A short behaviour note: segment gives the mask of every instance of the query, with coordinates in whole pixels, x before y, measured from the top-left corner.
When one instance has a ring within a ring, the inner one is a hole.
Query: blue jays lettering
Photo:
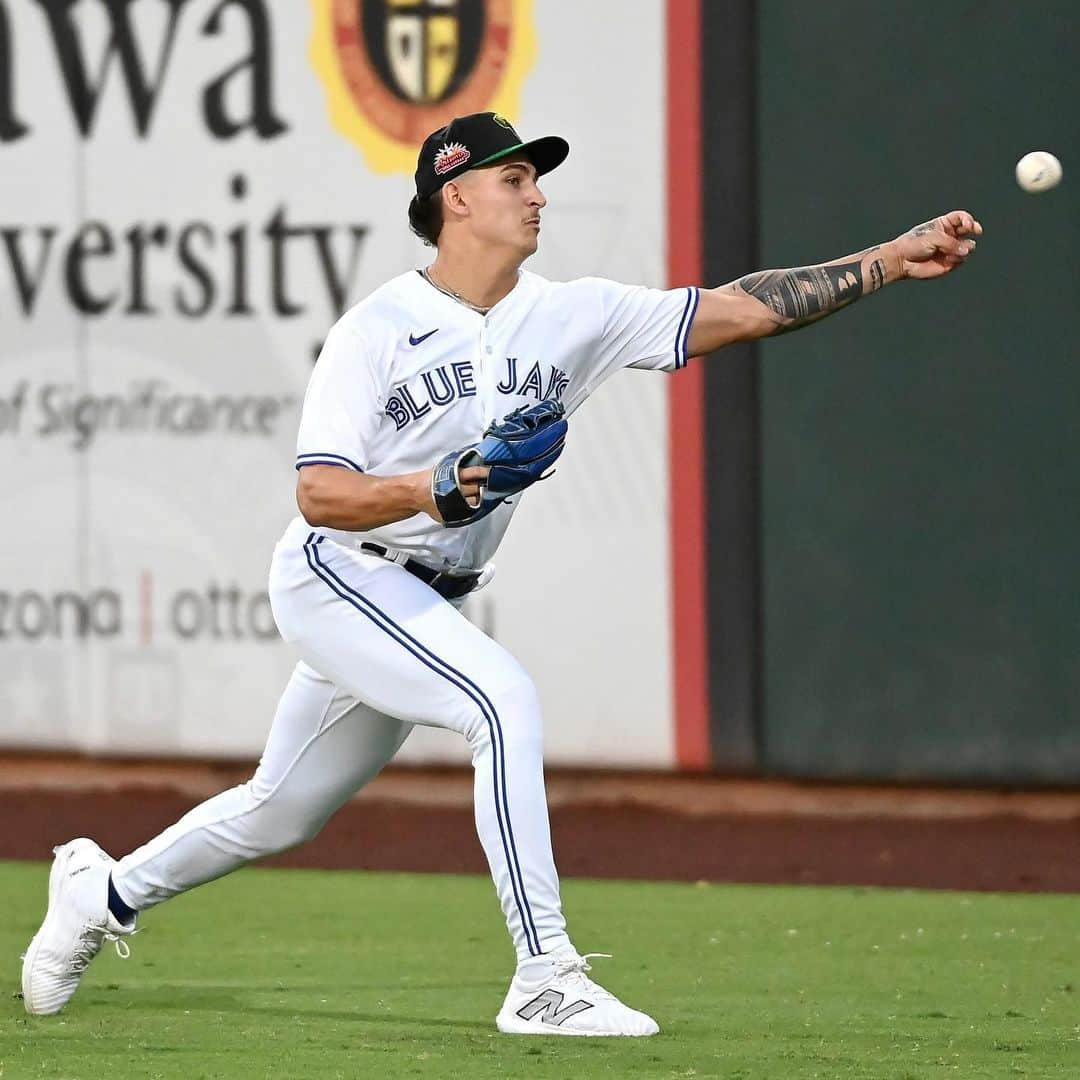
[[[384,413],[394,421],[396,430],[401,431],[410,424],[432,413],[433,409],[442,409],[463,398],[475,397],[477,392],[474,368],[471,360],[443,364],[421,374],[396,388],[387,402]],[[520,364],[517,357],[507,357],[503,376],[496,389],[502,394],[533,398],[537,401],[546,399],[561,400],[570,377],[561,368],[535,361],[531,366]]]

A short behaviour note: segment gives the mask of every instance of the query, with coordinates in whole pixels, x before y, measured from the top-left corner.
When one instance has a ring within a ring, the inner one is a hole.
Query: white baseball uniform
[[[390,760],[415,723],[454,729],[470,741],[474,769],[476,824],[520,960],[568,943],[551,847],[543,779],[541,713],[535,686],[515,659],[402,564],[407,557],[450,574],[485,571],[517,506],[516,497],[473,525],[449,530],[423,513],[361,534],[313,527],[296,517],[274,549],[269,593],[280,632],[302,657],[281,699],[262,759],[252,781],[212,798],[118,864],[112,879],[122,899],[141,910],[262,856],[302,843]],[[333,465],[377,475],[395,475],[429,468],[446,453],[478,441],[488,423],[523,405],[558,397],[570,414],[610,375],[625,367],[673,371],[686,363],[686,344],[699,297],[696,288],[663,291],[592,278],[557,284],[522,270],[515,288],[484,315],[438,290],[412,270],[388,282],[345,314],[331,330],[311,378],[299,428],[297,465]],[[388,549],[386,558],[360,549],[362,542]]]

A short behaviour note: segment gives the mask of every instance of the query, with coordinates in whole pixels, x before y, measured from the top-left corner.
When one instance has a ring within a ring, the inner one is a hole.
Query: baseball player
[[[108,940],[124,955],[139,912],[247,863],[306,841],[393,757],[416,723],[452,729],[469,740],[475,774],[475,820],[517,956],[517,968],[496,1021],[499,1031],[519,1034],[647,1036],[660,1030],[654,1019],[623,1004],[588,977],[590,966],[567,934],[551,846],[543,776],[541,711],[536,688],[516,659],[459,613],[463,598],[481,586],[522,492],[545,474],[562,450],[567,419],[606,378],[626,367],[670,372],[727,344],[797,330],[899,279],[942,277],[966,260],[982,227],[967,211],[952,211],[879,246],[822,265],[754,273],[716,289],[656,290],[595,278],[553,283],[521,268],[536,250],[546,201],[536,181],[563,162],[570,148],[559,136],[523,141],[505,118],[489,112],[460,117],[427,138],[419,153],[410,226],[437,250],[433,263],[390,280],[346,313],[331,330],[309,382],[299,429],[297,499],[300,511],[275,547],[268,586],[278,628],[301,658],[279,704],[261,761],[251,781],[211,798],[140,848],[116,862],[91,840],[80,838],[55,849],[46,918],[23,958],[22,987],[28,1013],[55,1014],[72,997],[89,962]]]

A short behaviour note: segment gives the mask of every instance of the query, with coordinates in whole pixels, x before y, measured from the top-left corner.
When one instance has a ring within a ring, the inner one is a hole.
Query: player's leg
[[[472,749],[476,824],[519,958],[526,958],[568,944],[551,846],[543,777],[541,712],[535,687],[516,660],[433,591],[396,564],[307,535],[293,537],[294,547],[279,546],[271,573],[271,598],[281,635],[297,648],[304,661],[374,709],[415,723],[448,728],[465,736]]]
[[[373,711],[302,663],[297,666],[282,697],[259,765],[251,780],[210,798],[137,850],[119,860],[111,878],[118,894],[130,907],[141,911],[177,894],[224,875],[246,863],[294,847],[314,837],[332,814],[380,771],[402,745],[412,725]]]
[[[497,1020],[500,1031],[524,1034],[593,1035],[651,1035],[659,1029],[651,1018],[626,1006],[587,978],[588,963],[576,953],[566,933],[552,853],[543,776],[541,711],[534,685],[514,658],[400,566],[335,544],[311,533],[291,549],[279,547],[271,577],[271,595],[279,628],[312,666],[374,708],[414,722],[456,730],[469,740],[474,768],[476,825],[518,955],[518,969]]]
[[[134,929],[134,920],[126,909],[141,910],[180,892],[223,875],[253,859],[285,849],[314,835],[336,809],[380,770],[402,744],[412,725],[375,713],[301,663],[294,672],[279,703],[265,751],[253,779],[203,802],[158,836],[117,864],[91,840],[83,838],[57,848],[51,873],[47,917],[25,953],[22,972],[24,1004],[29,1013],[57,1013],[75,992],[83,972],[105,940],[115,940],[123,955],[127,950],[120,938]]]

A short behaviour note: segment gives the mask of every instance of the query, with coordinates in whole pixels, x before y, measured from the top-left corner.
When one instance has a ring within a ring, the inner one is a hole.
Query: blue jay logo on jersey
[[[498,391],[504,394],[514,394],[524,397],[534,397],[537,401],[547,399],[560,400],[569,382],[569,376],[562,370],[552,365],[546,365],[547,372],[546,376],[540,362],[534,362],[523,375],[519,375],[519,359],[515,357],[507,357],[504,377],[497,385]]]
[[[476,396],[477,391],[472,361],[466,360],[440,365],[401,385],[395,389],[386,404],[385,413],[395,424],[396,430],[400,431],[413,422],[431,413],[434,408],[444,408],[456,400]]]

